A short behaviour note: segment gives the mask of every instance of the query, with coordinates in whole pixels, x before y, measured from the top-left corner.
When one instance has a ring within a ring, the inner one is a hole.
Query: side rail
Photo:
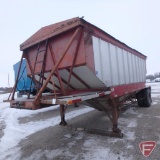
[[[81,95],[79,95],[75,96],[77,95],[66,96],[58,98],[54,98],[49,100],[41,100],[41,103],[44,104],[58,104],[69,105],[80,102],[91,99],[106,96],[104,95],[108,95],[112,92],[110,91],[106,91],[104,92],[92,93],[88,93]]]

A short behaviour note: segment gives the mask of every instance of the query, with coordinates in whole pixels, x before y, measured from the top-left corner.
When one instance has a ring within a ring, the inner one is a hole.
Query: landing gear
[[[118,127],[118,107],[113,105],[112,106],[112,122],[113,126],[112,130],[111,137],[123,138],[123,133],[121,133],[121,131]]]
[[[61,117],[61,121],[59,125],[66,126],[67,124],[67,122],[65,120],[65,106],[64,105],[60,105],[60,111]]]

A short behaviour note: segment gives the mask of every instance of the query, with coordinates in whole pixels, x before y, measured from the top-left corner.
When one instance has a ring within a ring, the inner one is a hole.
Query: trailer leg
[[[66,126],[67,124],[67,122],[65,120],[65,106],[64,105],[60,105],[60,109],[61,121],[59,125]]]
[[[121,131],[118,127],[118,110],[116,106],[112,105],[112,122],[113,126],[111,136],[114,137],[122,138],[123,137],[123,133],[121,133]]]

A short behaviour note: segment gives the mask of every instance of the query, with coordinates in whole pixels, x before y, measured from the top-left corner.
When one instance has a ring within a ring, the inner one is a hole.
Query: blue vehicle
[[[27,63],[26,65],[26,59],[23,59],[21,67],[20,72],[18,79],[18,81],[16,89],[17,93],[18,92],[17,96],[18,95],[19,98],[22,94],[23,95],[28,94],[30,92],[30,88],[31,80],[27,75],[27,71],[26,67]],[[16,76],[17,78],[20,62],[21,61],[17,62],[17,63],[13,65],[14,72],[15,78],[15,82],[16,80]],[[34,92],[34,89],[32,88],[31,92]],[[32,86],[34,86],[34,83],[32,83]]]

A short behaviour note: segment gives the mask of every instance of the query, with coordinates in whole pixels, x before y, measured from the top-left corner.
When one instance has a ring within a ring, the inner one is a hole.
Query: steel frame
[[[69,89],[70,86],[73,90],[75,88],[70,85],[71,76],[75,77],[77,79],[87,88],[85,92],[94,90],[72,71],[75,64],[78,52],[79,46],[80,48],[80,43],[79,43],[82,37],[83,30],[82,27],[78,27],[75,31],[67,45],[62,54],[61,58],[57,61],[56,62],[55,55],[55,54],[49,41],[48,39],[48,48],[47,48],[50,52],[54,66],[50,72],[50,73],[46,79],[43,74],[43,77],[42,77],[45,81],[35,97],[29,100],[23,102],[27,109],[28,108],[35,109],[39,108],[42,104],[41,102],[42,94],[46,87],[47,87],[48,83],[51,83],[53,86],[53,91],[55,98],[56,100],[58,92],[55,89],[56,86],[53,79],[53,75],[57,77],[60,85],[59,90],[60,90],[59,94],[64,96],[67,95],[74,93],[84,93],[84,90],[78,91],[75,90],[71,91]],[[116,94],[117,93],[113,91],[107,96],[106,101],[108,101],[111,109],[111,113],[108,112],[110,111],[105,108],[106,107],[100,106],[100,107],[106,114],[109,118],[113,125],[112,132],[111,136],[122,137],[123,135],[118,127],[118,119],[120,112],[120,105],[122,105],[126,100],[137,92],[137,86],[135,86],[135,91],[134,92],[128,91],[127,96],[123,97],[125,95],[121,95],[121,94],[118,87],[117,88],[115,87],[116,92],[117,90],[118,90],[118,94],[119,92],[118,98]],[[60,75],[58,67],[64,58],[67,52],[75,38],[77,38],[77,44],[72,63],[71,67],[66,69],[69,73],[69,76],[68,81],[63,80],[63,79]],[[14,96],[17,85],[18,79],[20,72],[21,67],[23,58],[24,58],[24,52],[22,55],[18,73],[15,84],[13,88],[12,95],[10,103],[11,103],[11,107],[13,105],[20,104],[20,102],[14,101]],[[67,125],[67,122],[65,120],[65,107],[68,106],[64,104],[60,104],[60,108],[61,120],[60,125],[64,125],[63,126]],[[30,61],[27,57],[27,53],[25,56],[26,56],[31,73],[33,79],[36,84],[37,82],[34,73],[34,69],[33,69]],[[96,89],[96,91],[111,90],[114,88],[106,88],[104,89]],[[140,91],[143,87],[144,89],[144,84],[138,86]],[[98,104],[97,98],[94,98],[94,101]],[[67,86],[68,87],[64,88],[63,84],[64,82]],[[78,100],[73,103],[77,103],[76,104],[80,101]],[[102,93],[101,97],[105,96]],[[45,62],[43,67],[45,68]],[[11,94],[8,99],[9,100]]]

